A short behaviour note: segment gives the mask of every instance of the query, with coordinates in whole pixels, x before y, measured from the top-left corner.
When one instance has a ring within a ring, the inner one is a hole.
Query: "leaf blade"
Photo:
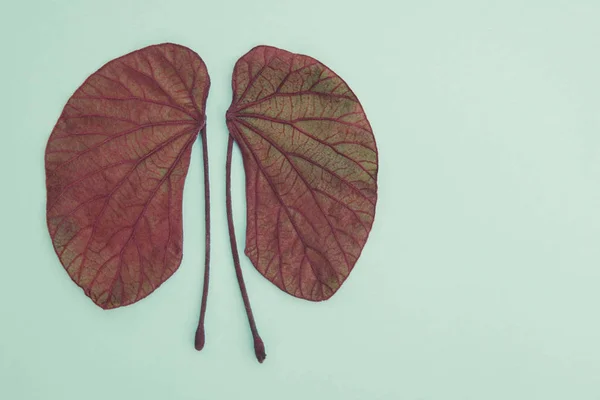
[[[241,149],[246,173],[247,215],[246,253],[258,271],[282,290],[294,296],[313,301],[326,300],[336,292],[351,272],[365,244],[373,222],[377,197],[377,150],[372,130],[360,103],[346,83],[330,69],[313,58],[266,46],[258,46],[236,62],[233,77],[233,101],[227,113],[227,126]]]
[[[210,84],[206,67],[198,55],[185,47],[167,43],[141,49],[109,62],[89,77],[68,101],[48,141],[45,158],[47,181],[47,224],[57,256],[71,277],[97,305],[103,308],[114,308],[134,303],[150,294],[176,271],[182,259],[182,230],[181,211],[182,193],[191,153],[191,146],[205,122],[204,110]]]

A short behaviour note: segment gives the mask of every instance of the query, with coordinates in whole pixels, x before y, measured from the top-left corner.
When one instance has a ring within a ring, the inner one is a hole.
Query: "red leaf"
[[[68,101],[48,141],[45,159],[47,179],[47,224],[57,256],[71,277],[98,306],[107,309],[131,304],[150,294],[176,271],[182,259],[182,193],[190,159],[192,144],[205,124],[205,105],[210,83],[205,65],[199,56],[188,48],[172,44],[163,44],[144,48],[109,62],[89,77]]]
[[[313,301],[327,300],[338,290],[354,267],[365,244],[373,222],[377,197],[377,178],[378,164],[376,144],[369,122],[357,98],[345,82],[330,69],[315,59],[271,47],[258,46],[237,61],[233,74],[233,100],[227,115],[227,123],[230,133],[241,148],[246,174],[247,224],[245,252],[259,272],[281,289],[294,296]]]

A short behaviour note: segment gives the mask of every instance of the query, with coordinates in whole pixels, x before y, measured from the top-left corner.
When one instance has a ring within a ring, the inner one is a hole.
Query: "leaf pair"
[[[209,282],[210,210],[205,108],[210,82],[204,61],[190,49],[172,43],[147,47],[107,63],[84,82],[67,103],[49,139],[46,151],[47,197],[47,223],[56,253],[73,281],[100,307],[107,309],[133,304],[151,293],[176,271],[182,259],[182,195],[193,143],[199,131],[203,146],[206,207],[206,246],[205,277],[196,349],[204,346],[204,319]],[[262,362],[266,354],[254,322],[239,263],[231,209],[230,179],[233,139],[239,144],[246,172],[247,216],[246,253],[258,271],[282,290],[294,296],[313,301],[326,300],[338,290],[356,263],[373,223],[377,193],[377,150],[371,128],[356,96],[339,76],[315,59],[271,47],[258,46],[238,60],[233,71],[233,101],[225,117],[230,134],[226,167],[227,209],[234,265],[254,338],[257,358]]]

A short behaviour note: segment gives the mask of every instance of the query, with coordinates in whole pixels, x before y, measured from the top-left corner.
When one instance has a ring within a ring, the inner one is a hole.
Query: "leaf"
[[[247,223],[245,252],[260,273],[282,290],[294,296],[313,301],[326,300],[336,293],[353,269],[365,244],[373,223],[377,198],[377,181],[378,163],[376,143],[370,125],[358,99],[345,82],[329,68],[313,58],[266,46],[258,46],[237,61],[233,74],[233,101],[227,113],[227,123],[230,133],[241,149],[246,175]]]
[[[150,294],[176,271],[182,259],[182,194],[193,142],[205,124],[205,105],[210,83],[205,64],[199,56],[188,48],[173,44],[162,44],[144,48],[109,62],[89,77],[68,101],[48,141],[45,158],[47,185],[47,224],[55,250],[62,264],[71,277],[98,306],[107,309],[132,304]]]

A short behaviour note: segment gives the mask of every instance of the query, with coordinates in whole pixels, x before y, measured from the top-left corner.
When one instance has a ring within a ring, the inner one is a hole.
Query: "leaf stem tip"
[[[203,348],[205,343],[205,335],[204,328],[203,326],[199,326],[196,332],[195,339],[195,349],[200,352]]]
[[[265,348],[264,344],[262,340],[258,335],[254,339],[254,345],[256,357],[259,363],[261,363],[265,360],[266,356]]]

